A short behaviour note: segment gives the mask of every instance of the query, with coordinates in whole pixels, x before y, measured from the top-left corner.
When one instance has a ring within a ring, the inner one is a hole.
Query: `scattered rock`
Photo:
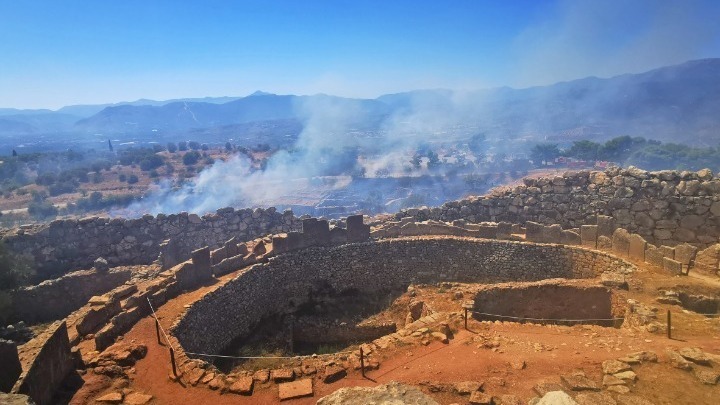
[[[492,405],[493,401],[492,397],[489,395],[480,391],[474,391],[471,395],[469,401],[469,405]]]
[[[270,376],[271,380],[276,383],[292,381],[295,378],[293,369],[276,369],[271,371]]]
[[[605,374],[614,374],[625,371],[631,370],[631,367],[626,363],[616,360],[607,360],[602,363],[602,369]]]
[[[123,400],[123,394],[120,392],[112,392],[96,399],[97,402],[99,402],[107,404],[120,404]]]
[[[613,386],[609,386],[605,389],[608,391],[615,392],[621,394],[626,394],[630,392],[630,390],[627,386],[623,385],[611,385]]]
[[[346,370],[342,367],[335,365],[329,366],[325,368],[323,379],[323,383],[329,384],[344,378],[347,374]]]
[[[635,372],[628,370],[629,371],[625,371],[613,374],[613,376],[617,378],[622,380],[635,382],[637,380],[637,376]]]
[[[588,390],[593,391],[600,391],[600,386],[596,383],[585,376],[580,374],[572,374],[570,375],[565,375],[561,376],[561,380],[567,385],[567,387],[574,391],[584,391]]]
[[[617,397],[617,401],[619,405],[655,405],[651,402],[641,397],[634,395],[623,395]]]
[[[612,375],[605,375],[603,378],[603,385],[606,386],[622,385],[626,384],[626,382],[619,378]]]
[[[26,395],[18,394],[7,394],[0,391],[0,404],[7,405],[35,405],[35,402]]]
[[[510,362],[510,366],[515,370],[522,370],[526,368],[526,362],[523,360],[516,360]]]
[[[683,348],[679,350],[679,354],[684,358],[697,364],[704,365],[710,365],[710,359],[701,349],[697,348]]]
[[[228,388],[231,393],[243,395],[252,395],[254,385],[254,381],[253,377],[241,377]]]
[[[313,392],[312,379],[302,379],[295,381],[282,383],[278,385],[279,398],[281,401],[284,400],[297,398],[309,396],[313,396]]]
[[[99,257],[93,262],[93,266],[98,273],[104,273],[108,272],[110,268],[107,260],[101,257]]]
[[[126,405],[144,405],[148,403],[152,400],[153,396],[148,394],[144,394],[139,392],[135,392],[128,394],[125,398],[123,403]]]
[[[711,369],[705,369],[697,368],[693,371],[696,378],[704,384],[709,385],[716,385],[720,380],[720,372],[715,371]]]
[[[476,391],[480,391],[485,383],[476,381],[465,381],[459,382],[454,384],[454,389],[458,394],[463,395],[469,395]]]
[[[575,398],[576,402],[581,405],[616,405],[617,403],[610,394],[606,393],[593,392],[579,393]]]
[[[552,391],[545,394],[535,405],[579,405],[576,401],[566,393],[563,391]]]
[[[517,397],[513,395],[502,395],[498,398],[493,398],[494,404],[497,405],[524,405],[524,402]]]
[[[269,381],[270,377],[270,372],[271,371],[264,369],[256,371],[253,375],[254,382],[255,381],[261,383],[265,383]]]
[[[433,332],[432,331],[431,336],[437,340],[438,340],[445,344],[449,343],[448,337],[444,333],[438,332]]]
[[[691,363],[689,362],[677,352],[668,349],[667,353],[668,359],[671,365],[676,368],[684,370],[690,370],[692,367]]]
[[[439,405],[436,401],[422,392],[418,388],[394,382],[370,388],[358,387],[346,388],[342,388],[325,397],[321,398],[317,403],[319,405],[355,405],[378,404],[403,404],[426,405]]]
[[[540,397],[544,397],[547,393],[555,391],[563,391],[564,387],[560,384],[552,382],[543,382],[534,386],[533,389]]]
[[[658,360],[657,354],[651,351],[639,351],[641,352],[636,352],[628,354],[624,357],[618,359],[619,361],[624,362],[630,364],[639,364],[643,362],[657,362]]]

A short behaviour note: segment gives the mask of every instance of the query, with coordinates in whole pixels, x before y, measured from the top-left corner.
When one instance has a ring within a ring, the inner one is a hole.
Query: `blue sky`
[[[505,85],[516,87],[547,84],[594,75],[602,77],[640,71],[697,58],[720,57],[720,0],[670,0],[448,1],[320,1],[306,0],[284,1],[66,1],[0,0],[0,107],[53,108],[71,104],[116,102],[145,98],[160,99],[248,94],[258,89],[278,93],[308,94],[325,93],[356,97],[375,97],[381,94],[423,88],[475,89]]]

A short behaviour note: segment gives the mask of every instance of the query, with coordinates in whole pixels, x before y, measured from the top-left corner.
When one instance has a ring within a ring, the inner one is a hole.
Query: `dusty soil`
[[[673,368],[667,361],[666,350],[697,346],[715,357],[716,367],[720,356],[720,319],[704,317],[678,307],[654,303],[660,289],[682,285],[689,290],[707,293],[720,293],[720,284],[697,277],[669,277],[664,271],[642,266],[630,283],[629,297],[655,307],[661,315],[668,309],[673,310],[673,339],[643,331],[587,325],[568,326],[469,321],[469,331],[455,325],[458,330],[447,345],[436,341],[426,346],[418,344],[392,347],[381,352],[381,368],[366,373],[366,379],[357,371],[352,371],[344,378],[331,384],[315,381],[313,397],[286,401],[291,404],[313,404],[321,397],[346,386],[369,386],[396,381],[418,386],[442,404],[467,403],[467,396],[461,397],[451,389],[453,383],[470,380],[485,382],[484,391],[494,396],[509,394],[516,396],[525,402],[536,395],[532,387],[541,382],[560,382],[560,376],[579,370],[598,383],[602,380],[601,361],[618,358],[633,352],[650,349],[658,354],[660,362],[632,366],[638,377],[637,382],[628,384],[632,392],[657,404],[713,404],[720,395],[720,386],[703,385],[689,372]],[[206,387],[184,386],[168,378],[171,372],[168,347],[158,344],[153,319],[146,316],[124,337],[124,341],[147,344],[148,355],[136,364],[129,385],[129,389],[152,394],[156,404],[192,403],[201,404],[269,404],[278,402],[277,386],[273,384],[256,384],[254,394],[248,397],[214,391]],[[453,291],[467,286],[428,285],[415,287],[416,299],[422,299],[436,312],[461,311],[462,300],[453,299]],[[188,304],[235,276],[229,273],[214,284],[180,296],[159,308],[157,314],[163,327],[167,330]],[[117,387],[118,383],[87,373],[84,377],[85,385],[76,394],[71,404],[92,403],[91,399]],[[405,294],[396,300],[387,310],[375,317],[395,320],[401,317],[410,298]]]

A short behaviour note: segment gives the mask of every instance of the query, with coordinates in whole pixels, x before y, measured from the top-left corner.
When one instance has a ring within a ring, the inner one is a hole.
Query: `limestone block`
[[[538,223],[530,221],[526,221],[526,240],[530,242],[534,242],[539,243],[544,242],[544,226]]]
[[[663,267],[663,259],[664,257],[661,250],[651,245],[647,245],[645,253],[645,262],[654,266]]]
[[[562,244],[573,245],[580,245],[581,243],[581,235],[576,232],[568,230],[563,230],[561,236],[561,242]]]
[[[337,227],[333,227],[330,231],[330,243],[334,245],[339,244],[343,244],[348,242],[349,231],[345,229]]]
[[[718,271],[720,260],[720,244],[716,244],[710,246],[707,248],[698,252],[695,258],[695,263],[693,268],[714,275]]]
[[[600,249],[604,249],[608,250],[612,248],[612,240],[610,237],[602,235],[598,236],[597,244],[597,248]]]
[[[627,257],[629,255],[630,241],[629,239],[630,235],[625,229],[619,228],[614,231],[612,239],[612,249],[616,254]]]
[[[16,344],[10,341],[0,339],[0,364],[4,365],[0,369],[0,392],[9,392],[22,372],[21,364],[19,358]]]
[[[272,249],[275,254],[283,253],[288,251],[287,235],[274,235],[272,238]]]
[[[206,245],[206,247],[193,251],[191,255],[197,280],[200,283],[202,283],[211,279],[212,279],[211,265],[210,254],[210,249]]]
[[[682,264],[679,262],[672,259],[667,258],[663,258],[663,266],[665,270],[670,272],[675,275],[683,274],[682,273]]]
[[[675,246],[675,255],[674,259],[680,262],[684,265],[689,265],[695,258],[698,248],[686,243],[679,245]]]
[[[557,224],[548,226],[544,226],[542,232],[542,238],[545,243],[561,243],[562,227]]]
[[[581,225],[580,230],[580,234],[582,242],[582,245],[594,248],[597,246],[598,226],[596,225]]]
[[[351,216],[348,216],[346,220],[347,228],[347,241],[352,243],[353,242],[361,242],[369,239],[370,226],[363,223],[363,215],[355,215]]]
[[[597,215],[597,232],[598,236],[602,236],[611,237],[616,229],[615,221],[614,217],[602,215]]]
[[[499,222],[497,226],[497,232],[496,237],[499,239],[509,239],[511,234],[512,234],[512,224],[507,222]]]
[[[302,232],[305,240],[306,246],[318,245],[323,246],[329,244],[330,240],[330,235],[329,224],[327,220],[319,220],[314,218],[303,219],[302,226]]]
[[[631,234],[629,237],[629,258],[643,262],[645,259],[645,252],[647,243],[643,237],[637,234]]]
[[[664,245],[662,245],[657,249],[659,249],[663,257],[668,257],[666,258],[674,259],[675,257],[675,249],[672,247]]]

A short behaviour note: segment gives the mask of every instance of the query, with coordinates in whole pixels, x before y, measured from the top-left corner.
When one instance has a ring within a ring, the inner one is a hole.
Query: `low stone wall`
[[[294,324],[293,331],[293,341],[297,343],[324,344],[328,344],[358,342],[363,342],[370,341],[397,332],[397,325],[393,322],[388,323],[352,325],[348,324],[341,325],[335,324],[326,325]]]
[[[97,272],[93,270],[87,270],[70,273],[60,278],[45,281],[37,285],[16,290],[11,293],[12,305],[12,317],[31,323],[43,322],[60,319],[86,304],[92,296],[100,295],[130,280],[132,272],[128,269],[114,269],[107,272]]]
[[[524,184],[510,189],[499,190],[490,195],[445,203],[442,207],[404,210],[396,214],[396,218],[411,217],[418,221],[430,219],[448,222],[461,219],[473,222],[491,221],[524,224],[527,220],[547,225],[558,224],[563,229],[579,228],[583,225],[594,224],[597,215],[611,216],[615,219],[617,226],[640,235],[651,244],[672,246],[685,242],[701,248],[717,243],[720,235],[720,180],[707,169],[696,172],[659,171],[649,172],[632,167],[624,170],[615,168],[604,171],[583,171],[556,176],[536,179],[524,179]]]
[[[613,310],[612,290],[602,285],[589,285],[585,282],[581,283],[555,280],[546,280],[542,282],[502,284],[490,285],[479,288],[474,297],[473,318],[480,320],[516,321],[519,319],[498,317],[492,315],[521,318],[579,320],[597,320],[588,323],[607,325],[615,324],[608,319],[624,316],[624,309]]]
[[[10,251],[31,258],[37,266],[39,277],[45,279],[71,269],[92,267],[93,261],[99,257],[106,258],[111,266],[149,264],[159,257],[163,241],[170,240],[165,256],[172,256],[169,260],[178,263],[189,258],[189,254],[192,250],[205,246],[216,247],[233,237],[242,241],[273,233],[286,232],[300,229],[300,221],[290,210],[283,213],[276,212],[275,208],[235,210],[231,208],[225,208],[203,216],[185,213],[168,215],[160,214],[156,216],[146,215],[137,219],[90,217],[78,220],[57,220],[45,225],[21,227],[3,234],[4,243]]]
[[[20,353],[23,366],[23,372],[10,393],[29,395],[38,405],[51,404],[52,396],[64,379],[74,368],[74,362],[72,355],[65,322],[56,322],[40,335],[23,346]]]
[[[604,272],[634,267],[630,264],[606,253],[574,247],[455,237],[434,237],[430,238],[399,238],[329,247],[314,247],[269,258],[268,263],[257,264],[244,270],[234,279],[196,302],[172,328],[172,332],[186,351],[219,354],[233,339],[246,335],[263,318],[275,313],[287,313],[303,303],[314,289],[330,287],[337,292],[355,289],[362,293],[402,291],[411,283],[431,283],[441,281],[459,281],[493,283],[511,281],[533,281],[551,278],[583,278],[594,277]]]

